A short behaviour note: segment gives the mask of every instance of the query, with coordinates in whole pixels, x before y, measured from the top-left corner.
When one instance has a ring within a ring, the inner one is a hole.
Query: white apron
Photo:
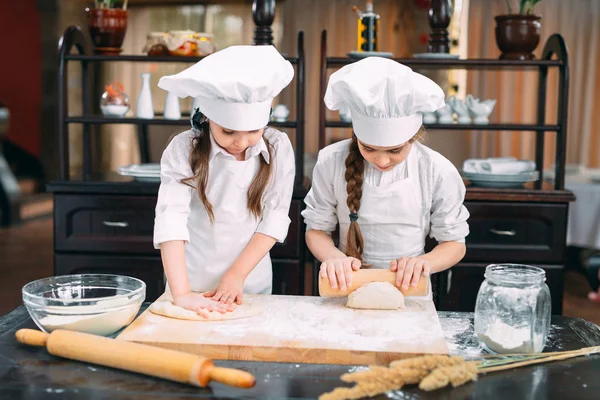
[[[223,275],[231,266],[249,242],[256,231],[260,221],[249,213],[247,206],[247,191],[259,167],[261,154],[247,160],[241,161],[216,156],[209,172],[207,196],[213,208],[215,219],[212,224],[197,191],[193,193],[187,227],[190,234],[190,241],[185,247],[187,269],[191,290],[197,292],[209,291],[217,287]],[[245,279],[244,293],[255,294],[272,294],[272,267],[269,252]]]
[[[391,261],[403,257],[416,257],[424,254],[425,240],[429,229],[426,225],[425,208],[422,193],[418,180],[418,158],[413,147],[406,160],[407,178],[388,185],[381,185],[377,187],[364,183],[360,208],[358,212],[358,221],[364,240],[364,250],[363,257],[366,263],[372,264],[372,268],[378,268],[389,269]],[[338,196],[338,198],[344,198],[344,202],[338,202],[337,211],[340,227],[340,250],[345,252],[347,235],[350,223],[348,207],[345,200],[347,196]],[[427,297],[431,299],[431,282],[430,291]],[[341,185],[344,191],[346,185]]]

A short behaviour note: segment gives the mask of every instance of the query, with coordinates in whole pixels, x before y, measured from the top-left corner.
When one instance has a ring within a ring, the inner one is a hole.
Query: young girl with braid
[[[292,80],[294,70],[273,46],[232,46],[207,57],[179,74],[160,78],[159,87],[183,97],[191,96],[198,100],[200,106],[192,114],[192,129],[174,136],[161,157],[161,182],[157,199],[154,233],[154,245],[161,250],[163,265],[174,304],[205,316],[207,311],[231,311],[234,303],[241,304],[243,293],[270,294],[272,287],[272,269],[269,251],[276,242],[285,241],[290,221],[288,216],[295,172],[293,148],[286,134],[267,127],[273,98]]]
[[[325,97],[325,103],[331,110],[350,109],[354,134],[352,138],[329,146],[320,151],[313,175],[312,187],[305,200],[306,208],[303,213],[307,227],[306,241],[313,255],[321,262],[320,273],[322,278],[329,279],[331,287],[344,289],[351,284],[351,272],[362,267],[388,268],[396,272],[396,285],[406,289],[411,285],[416,286],[421,278],[448,269],[462,259],[465,253],[465,238],[469,232],[467,221],[469,215],[464,205],[465,186],[457,170],[449,160],[420,143],[424,133],[421,113],[434,111],[444,106],[444,94],[441,88],[431,80],[392,60],[376,57],[370,57],[344,67],[331,75]],[[437,240],[438,244],[430,253],[424,253],[425,241],[428,235]],[[340,231],[340,249],[335,247],[331,234],[339,224]]]

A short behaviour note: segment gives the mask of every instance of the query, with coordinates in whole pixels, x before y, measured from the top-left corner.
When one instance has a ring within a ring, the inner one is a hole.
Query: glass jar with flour
[[[531,266],[514,264],[493,264],[486,267],[485,279],[478,292],[474,318],[476,335],[480,343],[492,352],[505,354],[514,353],[537,353],[543,350],[550,327],[551,305],[550,291],[545,282],[545,271],[540,268]]]

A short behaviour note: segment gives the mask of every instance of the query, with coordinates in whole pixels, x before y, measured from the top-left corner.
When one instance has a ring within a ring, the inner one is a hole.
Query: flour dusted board
[[[435,308],[432,301],[405,298],[406,308],[401,310],[358,310],[345,307],[346,298],[332,298],[297,296],[245,295],[244,302],[259,304],[264,310],[261,314],[242,319],[225,321],[188,321],[173,319],[153,314],[147,310],[119,335],[117,339],[147,344],[199,354],[215,359],[340,364],[382,364],[414,354],[430,353],[447,354],[448,350]]]

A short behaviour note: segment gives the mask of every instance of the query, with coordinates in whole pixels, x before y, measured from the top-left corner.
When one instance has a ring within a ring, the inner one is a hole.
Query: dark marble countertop
[[[207,388],[198,388],[128,372],[63,359],[49,355],[45,349],[25,346],[17,343],[14,334],[20,328],[37,328],[23,306],[0,318],[0,399],[82,399],[86,400],[107,399],[235,399],[314,399],[338,386],[345,386],[339,379],[341,374],[363,368],[359,366],[217,361],[218,365],[248,370],[257,378],[257,385],[251,389],[237,389],[214,383]],[[446,388],[429,394],[414,387],[388,393],[376,398],[405,400],[430,399],[596,399],[600,398],[600,356],[596,355],[483,375],[477,381],[455,389]],[[600,345],[600,329],[596,325],[580,319],[556,316],[552,320],[552,327],[545,351],[562,351]],[[440,319],[451,353],[471,358],[481,356],[482,352],[473,333],[473,314],[439,312]]]

